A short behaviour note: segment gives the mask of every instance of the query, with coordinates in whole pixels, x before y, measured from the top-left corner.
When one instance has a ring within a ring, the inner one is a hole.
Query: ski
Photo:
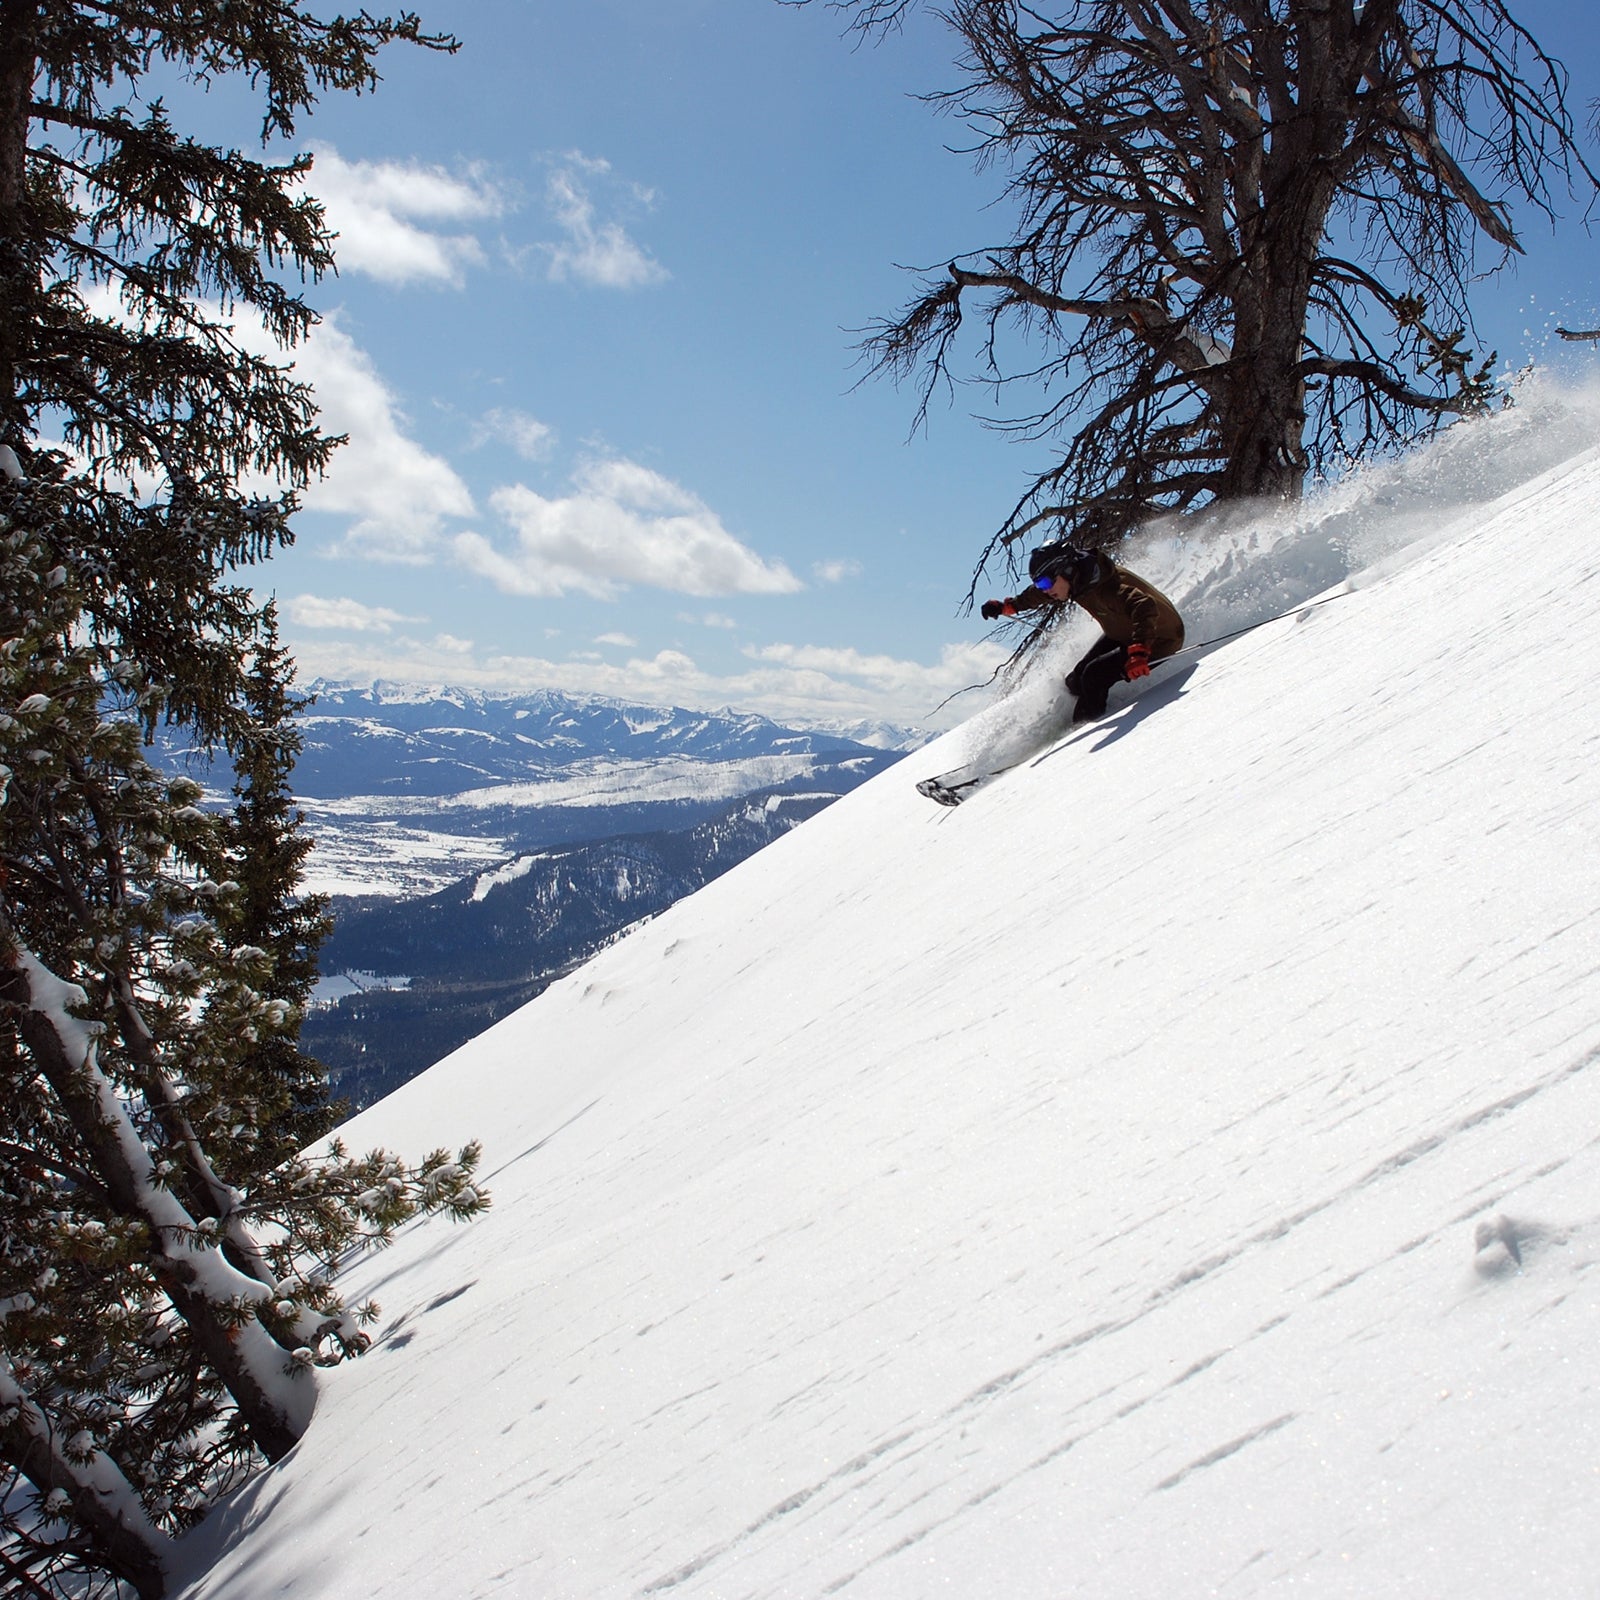
[[[1174,674],[1156,672],[1133,685],[1118,685],[1118,701],[1100,715],[1074,722],[1043,737],[1015,759],[995,768],[971,763],[919,781],[914,785],[918,793],[942,806],[954,807],[964,803],[998,778],[1024,765],[1037,764],[1065,745],[1140,718],[1180,695],[1195,669],[1193,662],[1184,665]],[[1152,688],[1166,691],[1140,706],[1140,702]]]
[[[982,777],[949,784],[938,776],[920,781],[916,785],[917,792],[943,806],[952,807],[961,804],[965,796],[965,791],[985,781]]]

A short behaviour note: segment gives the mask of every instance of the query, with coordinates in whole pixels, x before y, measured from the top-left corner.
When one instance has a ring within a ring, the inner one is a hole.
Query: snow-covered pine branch
[[[0,31],[0,1033],[5,1080],[0,1099],[0,1294],[12,1403],[0,1419],[0,1564],[10,1588],[55,1595],[120,1584],[158,1595],[163,1545],[257,1464],[283,1455],[304,1433],[316,1399],[316,1369],[366,1345],[330,1274],[341,1253],[428,1208],[468,1217],[488,1202],[469,1183],[472,1151],[457,1157],[459,1179],[383,1157],[301,1159],[339,1120],[322,1069],[297,1044],[326,915],[298,890],[306,843],[290,790],[300,698],[271,613],[235,575],[288,541],[296,494],[324,468],[339,441],[320,430],[312,395],[281,356],[246,352],[231,329],[242,310],[291,347],[317,316],[293,282],[312,283],[333,264],[332,235],[299,184],[310,157],[267,160],[190,139],[140,86],[149,69],[242,77],[263,97],[263,138],[283,139],[322,93],[375,85],[377,52],[394,40],[453,50],[411,15],[323,20],[301,5],[248,14],[222,0],[184,4],[39,0],[6,8]],[[163,719],[236,767],[232,802],[155,770],[143,741]],[[374,1164],[394,1169],[400,1193],[382,1206],[362,1208]],[[246,475],[281,488],[262,498],[239,487]]]

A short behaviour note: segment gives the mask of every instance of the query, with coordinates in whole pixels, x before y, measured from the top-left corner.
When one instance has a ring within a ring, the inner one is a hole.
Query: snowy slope
[[[629,938],[351,1125],[350,1138],[414,1151],[480,1134],[496,1209],[479,1224],[419,1226],[352,1276],[389,1314],[375,1352],[330,1376],[309,1438],[188,1541],[189,1600],[674,1596],[1053,1597],[1594,1595],[1600,1560],[1600,1026],[1600,453],[1589,452],[1399,553],[1324,607],[1246,634],[952,813],[927,806],[910,782],[996,737],[1004,706],[872,782]]]

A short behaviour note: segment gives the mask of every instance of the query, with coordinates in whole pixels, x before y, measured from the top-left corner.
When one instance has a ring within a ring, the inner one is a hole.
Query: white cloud
[[[371,606],[351,598],[327,598],[303,593],[286,602],[285,613],[289,621],[300,627],[355,632],[389,634],[397,624],[422,621],[422,618],[406,616],[389,608]]]
[[[721,674],[678,648],[610,660],[594,652],[576,652],[561,658],[451,649],[447,635],[430,640],[395,637],[372,641],[317,638],[295,644],[301,676],[360,682],[383,678],[405,681],[442,681],[489,689],[551,688],[711,710],[731,705],[757,711],[779,721],[882,720],[911,725],[948,726],[979,709],[984,698],[974,695],[936,714],[934,709],[954,692],[988,680],[1007,652],[985,643],[947,645],[932,665],[842,650],[802,646],[775,646],[751,653],[749,669]]]
[[[690,492],[655,471],[621,459],[588,464],[576,476],[572,495],[549,499],[522,485],[500,489],[491,497],[494,508],[516,533],[516,544],[507,554],[476,533],[459,534],[453,545],[461,563],[508,593],[549,598],[576,591],[608,599],[624,587],[647,586],[695,596],[792,593],[804,587],[784,564],[766,562],[728,532],[714,512]]]
[[[619,648],[633,649],[638,647],[638,641],[626,634],[618,632],[608,632],[597,637],[593,642]]]
[[[616,183],[609,162],[573,151],[552,169],[547,185],[547,198],[552,215],[566,236],[562,242],[542,244],[550,279],[606,288],[631,289],[665,281],[671,274],[630,237],[622,222],[612,217],[602,217],[594,194],[602,188],[611,199],[625,192],[637,204],[648,206],[654,198],[650,191]]]
[[[295,354],[295,373],[314,387],[327,432],[348,434],[348,442],[335,454],[326,476],[309,487],[304,497],[307,508],[356,518],[341,544],[341,552],[400,562],[423,562],[433,557],[446,519],[471,516],[475,509],[469,489],[449,464],[410,437],[396,397],[383,382],[371,360],[331,318],[318,326]]]
[[[812,570],[815,577],[821,582],[827,584],[836,584],[852,577],[859,576],[862,570],[861,564],[857,560],[847,558],[815,563]]]
[[[737,630],[740,625],[736,619],[725,614],[714,612],[700,614],[681,612],[677,614],[677,620],[686,624],[730,631]]]
[[[474,447],[496,438],[511,445],[518,455],[528,460],[540,460],[546,457],[554,443],[555,435],[551,427],[528,414],[515,408],[494,408],[484,414],[476,427],[473,441]]]
[[[303,185],[323,202],[328,224],[339,236],[335,247],[339,270],[364,273],[391,284],[431,283],[461,286],[467,268],[484,264],[484,250],[474,233],[437,231],[437,227],[496,219],[507,207],[502,193],[476,169],[455,175],[439,167],[412,162],[345,161],[331,146],[316,150],[314,164]]]
[[[382,560],[418,563],[433,559],[446,519],[472,516],[475,508],[469,489],[448,463],[409,436],[407,418],[366,352],[342,329],[334,313],[312,327],[300,345],[288,351],[273,338],[256,312],[238,305],[228,315],[212,301],[198,305],[206,320],[229,329],[242,349],[292,371],[294,377],[312,387],[323,433],[347,438],[333,454],[326,474],[307,485],[300,498],[306,509],[356,518],[338,550]],[[126,321],[126,313],[111,290],[101,286],[87,297],[92,312],[114,321]],[[246,475],[240,485],[248,492],[272,496],[284,485],[264,475]]]
[[[966,686],[956,680],[975,672],[984,681],[1005,654],[994,647],[980,644],[946,645],[936,668],[880,654],[865,654],[852,647],[828,647],[782,644],[745,647],[744,654],[754,660],[776,664],[799,677],[810,675],[827,680],[855,680],[877,692],[896,695],[929,691],[937,684],[957,688]]]

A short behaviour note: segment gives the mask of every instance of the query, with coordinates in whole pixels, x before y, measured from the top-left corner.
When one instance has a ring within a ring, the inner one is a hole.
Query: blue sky
[[[352,438],[298,520],[299,544],[255,575],[277,597],[303,679],[389,677],[512,689],[556,688],[696,706],[732,705],[791,720],[864,717],[920,723],[950,691],[985,677],[1004,652],[959,608],[978,552],[1045,454],[981,427],[982,393],[960,390],[909,440],[915,396],[878,380],[859,386],[852,331],[898,308],[920,268],[1001,237],[997,179],[950,150],[962,131],[914,96],[953,82],[952,37],[929,17],[873,48],[851,44],[835,12],[762,0],[586,0],[580,5],[458,0],[424,6],[424,21],[463,40],[456,56],[391,49],[375,96],[331,100],[300,129],[340,242],[340,275],[312,291],[327,321],[300,357],[332,429]],[[1480,293],[1480,334],[1513,366],[1532,356],[1590,359],[1553,341],[1553,324],[1600,320],[1597,243],[1574,222],[1557,232],[1527,220],[1528,259]],[[1587,7],[1521,0],[1517,13],[1572,70],[1577,105],[1600,97],[1600,32]],[[256,127],[243,91],[226,90],[190,109],[209,137],[245,144]]]

